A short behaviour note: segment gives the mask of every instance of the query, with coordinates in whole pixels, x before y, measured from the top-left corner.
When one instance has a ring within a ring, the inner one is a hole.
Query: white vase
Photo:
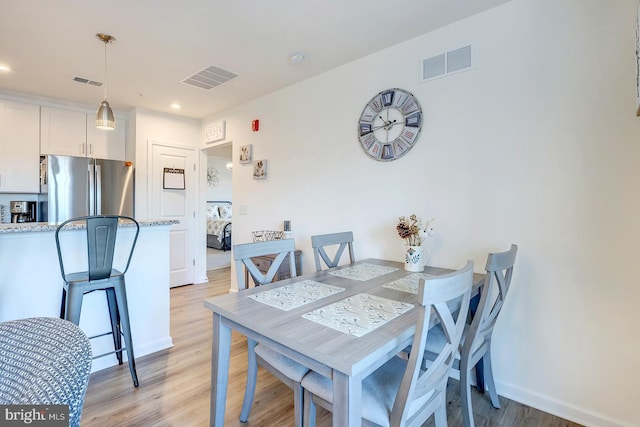
[[[421,246],[407,246],[405,254],[405,262],[404,266],[405,270],[413,272],[422,272],[424,269],[424,263],[422,259],[422,255],[423,249]]]

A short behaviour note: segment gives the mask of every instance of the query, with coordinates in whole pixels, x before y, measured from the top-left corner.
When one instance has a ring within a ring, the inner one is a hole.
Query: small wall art
[[[262,159],[264,160],[257,160],[257,161],[253,163],[253,178],[256,180],[265,180],[267,177],[267,160]]]
[[[247,144],[240,147],[240,150],[239,163],[244,164],[251,163],[252,159],[252,146],[251,144]]]
[[[163,189],[172,189],[185,190],[185,169],[169,168],[163,168]]]

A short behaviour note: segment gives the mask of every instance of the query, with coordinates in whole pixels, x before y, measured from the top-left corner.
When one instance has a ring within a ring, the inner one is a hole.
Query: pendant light
[[[96,115],[96,127],[100,129],[112,130],[115,129],[115,121],[113,112],[107,100],[107,44],[111,43],[115,41],[115,37],[107,34],[99,33],[95,35],[105,44],[105,58],[104,65],[105,63],[104,81],[104,99],[99,106]]]

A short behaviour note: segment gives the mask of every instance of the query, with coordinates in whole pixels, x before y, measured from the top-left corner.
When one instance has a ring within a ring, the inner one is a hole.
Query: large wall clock
[[[410,92],[396,88],[382,91],[373,97],[365,106],[359,120],[358,130],[360,143],[365,152],[374,159],[380,161],[392,161],[406,154],[416,144],[422,125],[422,112],[419,102]]]

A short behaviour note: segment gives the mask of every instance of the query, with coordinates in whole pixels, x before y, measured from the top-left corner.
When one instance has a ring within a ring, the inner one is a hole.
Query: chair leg
[[[483,357],[482,362],[484,369],[484,374],[485,384],[486,388],[489,393],[492,404],[494,408],[500,408],[500,404],[499,399],[495,385],[492,369],[491,360],[491,353],[489,349]]]
[[[437,409],[435,410],[434,415],[435,427],[448,427],[447,414],[446,395],[444,392],[442,396],[441,402]]]
[[[303,402],[304,390],[299,382],[294,382],[293,386],[294,402],[294,417],[295,427],[303,427]]]
[[[313,395],[308,390],[304,390],[304,395],[303,399],[304,411],[303,419],[305,427],[315,427],[316,423],[316,406],[313,400]]]
[[[62,294],[60,312],[60,317],[61,319],[65,319],[65,315],[66,297],[66,291],[63,287],[62,292]]]
[[[122,332],[124,336],[127,354],[129,368],[133,381],[135,387],[138,387],[139,385],[135,364],[135,359],[131,333],[130,323],[128,313],[128,307],[126,295],[125,284],[123,280],[123,282],[115,284],[115,294],[119,313]]]
[[[255,351],[256,341],[249,338],[247,338],[248,350],[248,362],[247,379],[244,398],[240,417],[240,421],[244,423],[248,421],[254,398],[257,380],[258,366]]]
[[[70,286],[65,299],[64,319],[70,321],[79,327],[80,316],[82,307],[83,299],[83,294],[82,290],[73,290],[71,285]]]
[[[121,334],[120,321],[118,311],[118,307],[114,288],[109,288],[105,290],[106,294],[113,338],[114,346],[119,365],[123,365],[122,338]]]
[[[474,418],[472,405],[471,388],[470,380],[471,376],[471,372],[467,360],[460,362],[460,381],[459,385],[460,389],[461,407],[463,415],[463,422],[465,427],[474,427]]]
[[[476,388],[480,393],[484,393],[486,387],[485,383],[484,362],[485,354],[478,362],[475,366]]]

